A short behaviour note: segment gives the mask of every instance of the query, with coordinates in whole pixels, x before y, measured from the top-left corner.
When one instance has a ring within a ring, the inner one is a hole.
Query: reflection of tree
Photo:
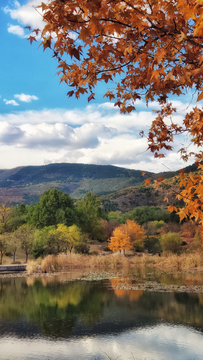
[[[145,292],[135,305],[139,307],[139,311],[142,313],[148,309],[148,314],[150,314],[166,321],[179,323],[201,328],[203,329],[203,307],[200,302],[198,294],[172,293],[165,293]]]
[[[107,301],[106,296],[107,291],[102,286],[98,292],[98,287],[91,283],[80,282],[58,283],[49,283],[45,287],[40,280],[36,280],[33,284],[29,281],[29,287],[25,279],[11,279],[4,284],[1,281],[0,302],[0,320],[17,320],[26,315],[30,322],[38,325],[43,333],[48,336],[59,337],[65,337],[71,334],[76,324],[77,318],[87,324],[95,324],[102,315],[102,310],[105,303]]]
[[[115,287],[114,292],[114,294],[119,298],[128,297],[130,301],[136,301],[140,298],[139,297],[143,295],[143,291],[141,290],[134,290],[116,289]],[[130,285],[132,285],[132,280],[127,280],[121,281],[121,279],[109,279],[111,286]]]
[[[167,285],[171,285],[172,284],[182,286],[182,285],[189,286],[195,286],[202,285],[202,274],[200,273],[190,273],[182,274],[177,273],[173,274],[164,274],[158,275],[156,280]]]
[[[73,332],[77,331],[77,324],[85,328],[91,328],[98,323],[103,326],[106,322],[108,326],[104,331],[108,331],[110,323],[119,323],[120,332],[128,326],[128,320],[131,327],[157,322],[160,318],[165,321],[192,325],[196,327],[203,328],[203,296],[195,294],[173,293],[163,293],[147,292],[131,290],[120,290],[108,291],[108,283],[101,282],[96,284],[91,282],[68,282],[68,283],[53,281],[49,281],[42,283],[41,279],[36,279],[31,281],[27,281],[22,278],[14,279],[0,279],[0,321],[14,321],[27,318],[31,324],[35,324],[45,336],[58,337],[65,338],[70,336]],[[108,281],[113,285],[118,285],[121,283],[130,285],[131,280],[123,280],[112,279]]]

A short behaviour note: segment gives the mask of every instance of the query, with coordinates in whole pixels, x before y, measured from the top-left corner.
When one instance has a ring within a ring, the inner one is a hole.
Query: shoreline
[[[76,272],[75,276],[68,279],[66,275],[75,275],[73,269],[68,269],[65,271],[58,271],[46,273],[39,272],[30,274],[27,272],[0,274],[0,279],[6,279],[19,278],[26,277],[35,279],[39,278],[49,278],[54,280],[57,276],[65,275],[62,282],[83,281],[98,281],[115,279],[119,280],[117,284],[109,284],[109,290],[134,291],[159,292],[189,293],[196,294],[203,294],[203,285],[184,285],[166,284],[155,281],[144,280],[136,279],[136,276],[127,272],[125,273],[122,272],[123,269],[111,270],[109,269],[105,271],[96,269],[92,270],[86,270],[80,271],[82,275],[78,276]],[[180,271],[175,270],[171,271],[160,271],[160,275],[187,274],[203,274],[203,270],[193,269]],[[150,272],[146,272],[147,275],[150,275]],[[140,266],[135,268],[140,270]]]

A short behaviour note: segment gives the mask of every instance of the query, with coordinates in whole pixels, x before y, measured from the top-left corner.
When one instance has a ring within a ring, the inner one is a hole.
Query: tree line
[[[26,263],[30,254],[36,258],[50,254],[66,253],[74,251],[80,253],[89,254],[90,250],[90,242],[96,240],[101,242],[108,241],[108,245],[105,249],[113,252],[131,249],[135,251],[148,251],[154,254],[163,251],[180,252],[184,238],[186,244],[191,243],[191,248],[197,248],[201,246],[202,230],[197,226],[189,222],[184,221],[181,226],[178,217],[175,213],[171,214],[167,210],[152,206],[147,206],[137,207],[131,211],[124,213],[117,211],[106,212],[102,206],[100,199],[93,194],[87,193],[84,199],[75,204],[72,198],[66,193],[54,188],[46,191],[42,195],[36,205],[31,205],[27,206],[23,204],[9,208],[3,203],[0,207],[0,262],[2,265],[3,255],[12,255],[14,264],[16,260],[16,253],[20,247],[24,250]]]
[[[78,251],[88,252],[88,248],[87,244],[89,240],[104,240],[103,227],[101,220],[106,218],[106,214],[100,207],[100,201],[94,194],[87,193],[85,198],[79,201],[76,207],[72,198],[66,193],[54,188],[44,192],[36,205],[27,206],[23,204],[9,208],[4,203],[0,207],[0,262],[2,263],[3,256],[7,253],[11,252],[15,263],[16,252],[20,247],[25,251],[26,263],[31,252],[36,258],[48,254],[55,254],[62,252],[72,251],[74,246]]]

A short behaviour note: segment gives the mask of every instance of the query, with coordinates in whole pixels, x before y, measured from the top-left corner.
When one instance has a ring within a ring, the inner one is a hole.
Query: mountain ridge
[[[91,191],[100,196],[116,191],[126,187],[136,185],[145,181],[142,175],[143,171],[139,170],[128,169],[111,165],[76,164],[74,163],[55,163],[53,164],[34,166],[23,166],[10,169],[4,169],[0,170],[0,202],[5,202],[11,204],[17,204],[23,202],[28,204],[37,202],[40,195],[46,190],[50,188],[56,187],[64,192],[68,192],[74,199],[79,199],[85,196],[86,192]],[[150,172],[146,172],[146,176],[151,176],[155,173]]]
[[[130,202],[134,206],[140,206],[142,202],[154,206],[158,199],[156,193],[152,190],[151,192],[153,196],[149,195],[149,191],[144,188],[137,190],[132,188],[142,185],[145,179],[149,177],[155,179],[159,177],[171,178],[178,174],[178,171],[172,171],[156,173],[145,171],[145,176],[142,175],[143,171],[139,170],[129,169],[112,165],[77,164],[75,163],[54,163],[46,165],[39,165],[21,166],[11,169],[0,169],[0,203],[5,203],[9,205],[19,204],[23,202],[27,204],[35,204],[44,191],[54,187],[70,194],[73,199],[78,200],[84,197],[86,193],[90,191],[110,202],[114,205],[115,201],[110,198],[105,199],[105,196],[121,197],[119,192],[127,193],[134,192],[134,198],[130,195],[127,200],[129,204],[127,208],[131,207]],[[195,165],[187,166],[185,172],[197,170]],[[120,206],[117,207],[120,211]]]

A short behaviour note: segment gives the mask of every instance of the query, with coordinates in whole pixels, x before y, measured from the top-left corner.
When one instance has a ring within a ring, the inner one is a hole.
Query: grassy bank
[[[162,269],[175,270],[203,270],[203,252],[194,252],[196,253],[178,255],[172,254],[163,254],[160,256],[156,255],[152,256],[145,254],[138,256],[127,257],[123,255],[115,255],[97,256],[91,255],[67,254],[69,255],[61,254],[56,256],[50,255],[41,260],[35,261],[29,261],[28,264],[27,269],[30,274],[36,272],[41,272],[45,273],[58,271],[67,269],[99,269],[103,270],[107,268],[111,269],[139,267],[154,267]]]

